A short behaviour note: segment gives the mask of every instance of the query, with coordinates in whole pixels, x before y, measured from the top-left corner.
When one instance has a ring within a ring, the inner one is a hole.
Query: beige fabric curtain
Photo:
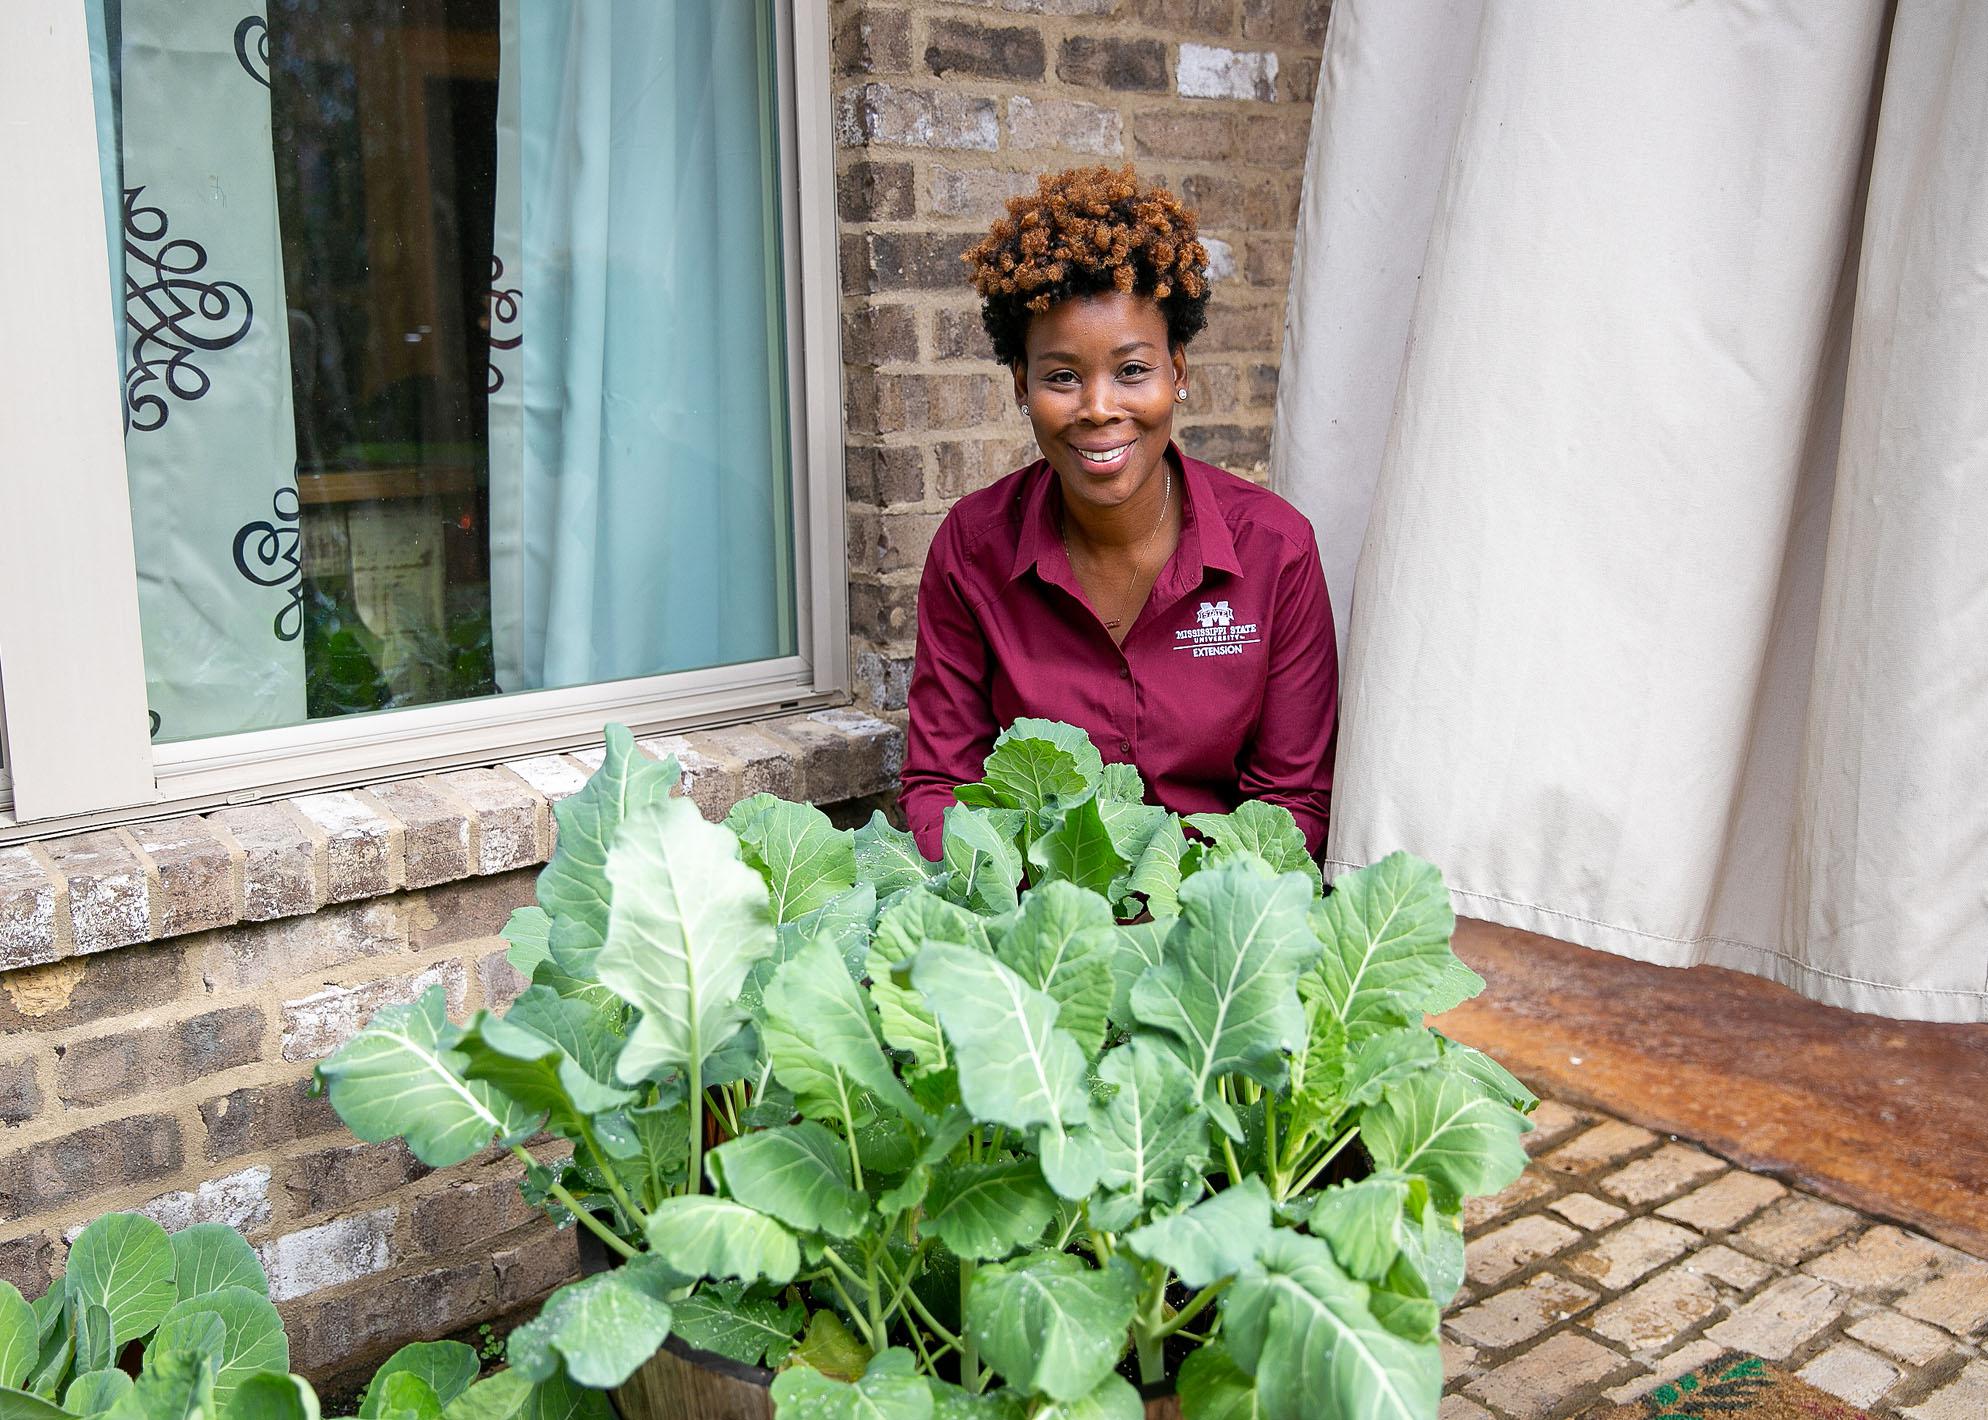
[[[1275,442],[1276,484],[1316,521],[1345,646],[1344,711],[1329,858],[1341,870],[1403,846],[1443,865],[1461,912],[1653,962],[1722,964],[1772,977],[1822,1001],[1901,1018],[1988,1020],[1988,5],[1978,0],[1746,0],[1487,3],[1483,0],[1336,0],[1308,163]]]

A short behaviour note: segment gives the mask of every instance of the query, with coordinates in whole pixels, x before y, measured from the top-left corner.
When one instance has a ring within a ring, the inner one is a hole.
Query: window
[[[12,735],[9,766],[79,751],[124,760],[121,790],[15,773],[20,820],[390,773],[587,737],[608,717],[661,726],[791,704],[838,691],[845,680],[833,247],[823,22],[815,8],[760,0],[268,0],[86,0],[80,24],[53,0],[34,0],[46,32],[16,20],[0,80],[32,91],[69,157],[93,154],[103,264],[69,309],[101,312],[116,335],[111,398],[83,389],[92,341],[72,330],[72,365],[32,379],[100,429],[79,502],[0,495],[0,551],[64,570],[36,598],[73,579],[82,526],[128,517],[129,553],[87,559],[104,600],[136,603],[87,636],[102,663],[82,676],[113,705],[143,698],[141,730],[93,747],[57,729]],[[20,240],[31,262],[86,236],[72,184]],[[0,661],[19,700],[16,663],[53,660],[33,614],[0,606]]]

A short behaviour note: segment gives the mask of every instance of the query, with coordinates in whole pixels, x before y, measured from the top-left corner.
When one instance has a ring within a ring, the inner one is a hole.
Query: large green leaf
[[[1031,1420],[1143,1420],[1146,1410],[1138,1391],[1123,1377],[1112,1374],[1086,1395],[1070,1401],[1053,1401],[1033,1411]]]
[[[736,1301],[726,1301],[706,1287],[673,1305],[672,1333],[689,1344],[747,1365],[766,1364],[778,1367],[789,1352],[807,1317],[801,1301],[782,1302],[773,1298],[742,1297]]]
[[[63,1395],[63,1409],[73,1415],[85,1417],[98,1416],[112,1409],[123,1396],[133,1388],[133,1378],[117,1368],[106,1368],[83,1373],[75,1377],[69,1384]],[[0,1403],[0,1417],[6,1414],[4,1403]]]
[[[754,963],[774,952],[775,938],[766,886],[758,873],[737,858],[738,843],[731,832],[703,820],[689,799],[672,798],[645,806],[628,817],[613,840],[605,869],[614,897],[606,941],[596,962],[599,980],[641,1010],[618,1063],[618,1078],[631,1083],[674,1069],[700,1069],[707,1058],[733,1036],[746,1017],[737,998]]]
[[[1189,1420],[1260,1420],[1264,1413],[1260,1407],[1254,1379],[1237,1365],[1219,1337],[1190,1353],[1180,1369],[1177,1384],[1183,1415]]]
[[[1047,739],[1004,732],[985,762],[982,783],[1000,806],[1036,811],[1061,799],[1072,798],[1087,791],[1089,785],[1072,751]]]
[[[1476,1080],[1447,1072],[1423,1071],[1393,1082],[1362,1116],[1362,1141],[1378,1167],[1426,1177],[1438,1202],[1452,1207],[1464,1196],[1497,1193],[1518,1178],[1527,1160],[1520,1138],[1529,1126],[1523,1116],[1502,1102],[1487,1097]]]
[[[222,1331],[220,1346],[214,1357],[213,1389],[216,1406],[225,1407],[236,1388],[250,1376],[262,1371],[289,1372],[289,1347],[281,1316],[265,1295],[245,1287],[232,1286],[177,1302],[159,1322],[157,1332],[148,1344],[148,1362],[152,1353],[199,1349],[211,1317],[220,1319]]]
[[[1426,1420],[1435,1413],[1443,1381],[1438,1347],[1412,1345],[1387,1330],[1369,1311],[1367,1289],[1340,1270],[1324,1241],[1279,1228],[1260,1251],[1257,1266],[1239,1277],[1222,1303],[1223,1335],[1236,1362],[1255,1377],[1261,1413],[1268,1420],[1307,1420],[1324,1413],[1341,1420]]]
[[[957,805],[946,809],[942,834],[944,862],[949,874],[944,886],[949,898],[973,910],[992,916],[1016,907],[1023,873],[1022,859],[1011,834],[1003,828],[999,810],[978,809]]]
[[[174,1259],[177,1300],[184,1300],[235,1285],[267,1295],[267,1276],[254,1250],[236,1229],[217,1223],[203,1223],[190,1226],[170,1236],[170,1243]]]
[[[1213,845],[1207,860],[1212,864],[1248,854],[1261,858],[1277,872],[1297,872],[1306,875],[1320,892],[1324,886],[1319,868],[1307,850],[1304,835],[1288,808],[1259,800],[1247,800],[1229,814],[1197,814],[1187,817],[1187,824],[1206,835]]]
[[[1405,1175],[1385,1173],[1325,1189],[1317,1196],[1308,1219],[1309,1231],[1327,1241],[1337,1262],[1351,1277],[1374,1284],[1384,1278],[1400,1253],[1409,1180]]]
[[[1051,881],[1029,891],[1018,910],[998,926],[995,955],[1027,983],[1051,996],[1058,1004],[1057,1024],[1071,1034],[1089,1057],[1102,1048],[1112,996],[1112,960],[1119,944],[1111,908],[1103,896],[1066,881]]]
[[[151,1219],[132,1213],[112,1213],[99,1218],[86,1227],[71,1247],[67,1267],[69,1296],[72,1306],[100,1305],[109,1313],[113,1344],[116,1348],[154,1329],[177,1300],[172,1246],[165,1231]]]
[[[867,824],[855,831],[854,842],[858,880],[871,884],[880,900],[905,888],[922,886],[939,870],[938,865],[923,858],[912,835],[890,825],[880,810],[876,810]]]
[[[1059,1009],[1053,998],[1033,987],[997,959],[966,948],[940,943],[926,947],[913,965],[913,980],[938,1016],[953,1047],[963,1101],[977,1120],[1025,1129],[1045,1124],[1062,1128],[1084,1120],[1088,1111],[1084,1053],[1073,1037],[1056,1026]]]
[[[10,1388],[0,1388],[0,1420],[75,1420],[75,1414],[58,1406],[52,1402],[29,1392]]]
[[[1126,1235],[1125,1245],[1141,1256],[1169,1266],[1188,1287],[1198,1289],[1246,1269],[1269,1238],[1272,1226],[1268,1194],[1261,1180],[1254,1176],[1181,1212],[1157,1220]]]
[[[663,1200],[650,1215],[646,1238],[652,1251],[678,1273],[691,1277],[754,1279],[761,1276],[778,1285],[790,1281],[799,1269],[799,1249],[794,1237],[775,1220],[735,1201],[702,1195],[682,1195]]]
[[[861,1378],[853,1382],[835,1379],[803,1364],[782,1371],[774,1380],[771,1392],[779,1420],[931,1420],[934,1404],[926,1380],[917,1373],[916,1359],[907,1351],[895,1347],[876,1355]]]
[[[509,944],[506,953],[506,961],[525,978],[532,979],[550,953],[551,918],[542,907],[532,905],[514,909],[501,933]]]
[[[362,1416],[362,1420],[443,1420],[443,1406],[440,1398],[424,1379],[412,1373],[396,1373],[376,1383],[373,1392],[377,1408],[368,1416]]]
[[[681,777],[674,757],[655,762],[636,749],[631,732],[624,725],[610,724],[604,728],[605,756],[602,764],[580,791],[565,798],[553,808],[558,825],[556,851],[536,881],[536,897],[550,918],[566,917],[581,925],[594,946],[608,936],[612,894],[607,868],[615,838],[626,821],[669,799]]]
[[[1131,994],[1139,979],[1149,969],[1164,960],[1166,940],[1178,915],[1176,903],[1175,911],[1162,918],[1118,925],[1114,934],[1114,950],[1109,960],[1113,984],[1110,1019],[1123,1025],[1130,1025],[1134,1020],[1131,1005]]]
[[[1446,975],[1455,920],[1447,890],[1435,866],[1399,851],[1370,866],[1336,878],[1333,893],[1314,908],[1313,923],[1325,946],[1318,977],[1327,1000],[1345,1023],[1351,1040],[1396,1026],[1420,1024],[1422,1001]]]
[[[1168,815],[1151,833],[1129,871],[1125,890],[1145,897],[1148,910],[1155,918],[1170,918],[1178,915],[1178,893],[1183,877],[1182,864],[1189,848],[1178,816]]]
[[[1147,1038],[1137,1037],[1106,1054],[1098,1069],[1099,1078],[1115,1091],[1109,1100],[1093,1108],[1091,1132],[1101,1159],[1099,1185],[1108,1196],[1092,1201],[1093,1225],[1116,1232],[1125,1228],[1151,1204],[1174,1204],[1186,1182],[1198,1185],[1198,1172],[1208,1150],[1207,1118],[1198,1107],[1192,1079],[1176,1055]]]
[[[636,1100],[635,1093],[607,1084],[569,1051],[563,1041],[571,1041],[590,1061],[611,1063],[621,1040],[603,1010],[581,998],[563,997],[550,987],[532,986],[521,996],[505,1018],[481,1012],[467,1027],[454,1048],[464,1058],[463,1074],[472,1081],[484,1081],[521,1106],[545,1118],[545,1128],[565,1138],[582,1138],[589,1132],[591,1117],[623,1108]]]
[[[860,883],[795,919],[781,922],[777,931],[787,944],[781,955],[784,961],[803,947],[817,940],[826,941],[835,947],[852,979],[861,979],[870,943],[872,924],[877,914],[876,892],[870,884]]]
[[[825,814],[812,805],[790,802],[762,792],[738,803],[725,822],[740,838],[743,860],[760,871],[767,882],[777,921],[792,921],[840,896],[856,884],[858,871],[854,833],[835,829]]]
[[[478,1375],[480,1364],[475,1349],[459,1341],[413,1342],[400,1348],[376,1371],[362,1398],[359,1420],[372,1420],[386,1409],[386,1383],[395,1375],[410,1374],[422,1380],[444,1406],[466,1390]]]
[[[246,1378],[236,1389],[223,1420],[320,1420],[319,1401],[309,1383],[299,1376],[264,1372]]]
[[[869,1117],[861,1102],[863,1096],[874,1098],[899,1114],[914,1119],[921,1116],[883,1051],[870,1003],[851,980],[834,948],[824,941],[807,946],[780,968],[765,990],[761,1035],[776,1078],[793,1093],[801,1111],[813,1117],[835,1119],[851,1129]]]
[[[1280,1082],[1285,1052],[1296,1049],[1305,1021],[1296,989],[1298,974],[1314,960],[1319,946],[1305,919],[1310,893],[1304,877],[1294,874],[1273,875],[1256,859],[1247,857],[1194,874],[1181,888],[1181,916],[1165,941],[1163,962],[1149,970],[1132,989],[1131,1006],[1137,1019],[1171,1035],[1196,1084],[1197,1095],[1215,1109],[1215,1084],[1224,1075],[1238,1072],[1270,1086]],[[1215,1112],[1233,1134],[1233,1119],[1224,1108]]]
[[[1046,826],[1028,847],[1028,859],[1033,868],[1032,881],[1037,884],[1062,881],[1104,896],[1131,865],[1128,858],[1119,853],[1092,793],[1087,792],[1079,798],[1066,801],[1045,812]]]
[[[834,1379],[853,1382],[861,1378],[872,1358],[869,1348],[852,1333],[836,1312],[825,1307],[809,1317],[805,1336],[792,1348],[789,1358],[790,1364],[807,1367]]]
[[[1104,764],[1098,786],[1098,793],[1101,800],[1139,805],[1145,800],[1146,786],[1136,767],[1128,763]]]
[[[1043,1179],[1036,1160],[1027,1157],[1004,1161],[936,1166],[924,1205],[923,1227],[960,1258],[996,1262],[1039,1240],[1056,1212],[1055,1197]]]
[[[710,1178],[731,1197],[801,1232],[823,1232],[835,1238],[852,1238],[862,1226],[868,1212],[869,1199],[849,1185],[849,1157],[844,1142],[820,1124],[808,1119],[800,1123],[747,1133],[722,1144],[705,1157]]]
[[[997,738],[987,765],[1005,748],[1013,748],[1030,741],[1042,741],[1061,749],[1071,756],[1083,781],[1080,788],[1102,783],[1105,766],[1099,752],[1086,731],[1069,723],[1033,717],[1020,717],[1007,726]]]
[[[1123,1353],[1135,1305],[1135,1282],[1129,1269],[1118,1266],[1097,1270],[1068,1252],[1027,1256],[1011,1264],[987,1264],[976,1271],[966,1297],[965,1322],[983,1357],[1013,1385],[1065,1402],[1089,1395],[1110,1374]]]
[[[38,1355],[39,1343],[37,1322],[32,1308],[11,1283],[0,1280],[0,1387],[18,1387],[26,1381]]]
[[[655,1258],[641,1258],[561,1287],[548,1298],[536,1318],[513,1331],[506,1342],[510,1364],[533,1381],[550,1381],[562,1371],[578,1384],[603,1389],[620,1384],[658,1349],[669,1333],[673,1313],[666,1296],[682,1279]]]
[[[415,1157],[434,1168],[456,1163],[487,1146],[494,1137],[512,1138],[533,1126],[535,1114],[486,1083],[469,1081],[461,1074],[465,1058],[453,1048],[462,1032],[446,1020],[443,989],[434,985],[417,1002],[381,1008],[352,1040],[318,1067],[318,1078],[326,1088],[333,1108],[356,1136],[371,1143],[403,1135]]]
[[[216,1411],[215,1381],[216,1364],[213,1356],[203,1349],[159,1349],[156,1345],[147,1353],[146,1364],[135,1385],[121,1396],[106,1414],[109,1420],[205,1420]],[[1,1409],[0,1417],[14,1420]]]
[[[109,1312],[100,1304],[78,1302],[74,1305],[75,1315],[74,1330],[75,1340],[74,1371],[82,1373],[111,1367],[115,1362],[116,1348],[112,1339],[112,1324]]]
[[[1538,1097],[1504,1067],[1482,1052],[1443,1037],[1431,1035],[1440,1043],[1440,1057],[1444,1068],[1475,1080],[1486,1095],[1524,1113],[1530,1113],[1539,1103]]]
[[[1028,1409],[1026,1400],[1018,1393],[1004,1388],[977,1394],[970,1393],[951,1383],[929,1378],[927,1382],[933,1398],[933,1420],[1026,1420]]]

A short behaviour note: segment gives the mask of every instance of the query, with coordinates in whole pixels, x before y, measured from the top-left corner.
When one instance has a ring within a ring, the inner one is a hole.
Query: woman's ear
[[[1171,348],[1171,362],[1175,389],[1186,389],[1188,368],[1184,344],[1174,344]]]
[[[1017,360],[1010,366],[1015,399],[1018,406],[1025,406],[1027,397],[1025,362]]]

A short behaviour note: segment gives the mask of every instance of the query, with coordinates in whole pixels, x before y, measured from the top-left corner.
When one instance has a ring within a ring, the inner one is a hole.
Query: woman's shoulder
[[[934,544],[943,543],[959,555],[970,556],[991,542],[1011,552],[1024,522],[1031,497],[1039,491],[1039,482],[1046,469],[1046,462],[1039,459],[999,478],[994,483],[961,496],[943,517]]]
[[[1217,508],[1234,537],[1268,535],[1301,552],[1316,548],[1316,535],[1310,520],[1284,497],[1273,490],[1213,464],[1193,459],[1182,453],[1183,463],[1199,474],[1202,484],[1212,493]]]

